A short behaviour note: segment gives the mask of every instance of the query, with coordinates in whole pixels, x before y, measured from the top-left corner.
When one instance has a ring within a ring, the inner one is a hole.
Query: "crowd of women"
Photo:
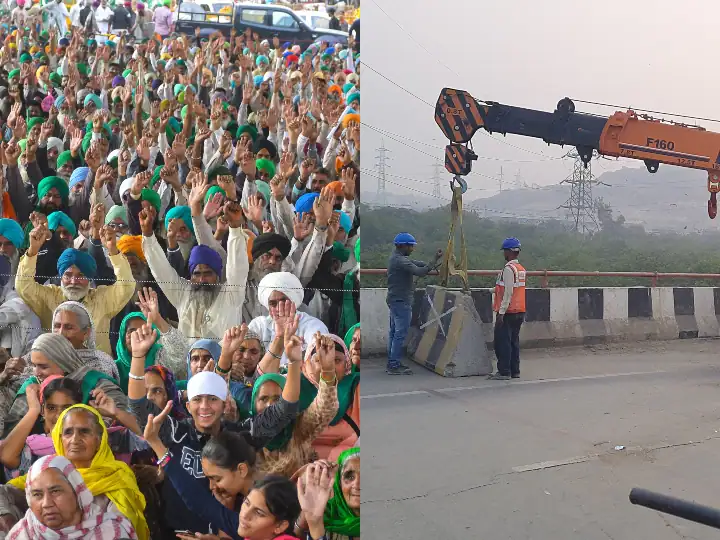
[[[10,539],[324,539],[357,539],[360,535],[360,459],[359,194],[360,110],[359,54],[351,39],[347,47],[318,43],[307,47],[259,39],[257,35],[169,36],[161,40],[105,35],[104,39],[75,26],[65,34],[33,22],[17,25],[6,16],[0,27],[0,389],[0,460],[4,479],[0,491],[0,535]]]

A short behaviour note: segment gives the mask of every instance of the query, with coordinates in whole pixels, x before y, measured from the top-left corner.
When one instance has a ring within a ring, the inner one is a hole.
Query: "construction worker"
[[[526,269],[518,262],[518,255],[521,249],[520,241],[515,237],[505,239],[502,246],[506,263],[499,275],[496,282],[493,307],[496,317],[494,332],[494,348],[497,359],[497,372],[487,377],[492,380],[507,380],[520,377],[519,337],[521,326],[524,320],[526,308]]]
[[[438,267],[443,254],[442,249],[436,252],[435,261],[431,264],[410,259],[411,254],[417,244],[415,239],[410,233],[399,233],[394,240],[395,248],[389,259],[387,269],[387,283],[388,289],[386,301],[389,308],[390,322],[388,341],[388,357],[386,373],[393,375],[412,375],[412,370],[401,362],[404,353],[403,349],[405,340],[411,323],[415,276],[425,276],[430,272]]]

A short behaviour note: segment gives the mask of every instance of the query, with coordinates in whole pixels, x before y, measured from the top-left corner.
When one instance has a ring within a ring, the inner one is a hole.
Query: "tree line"
[[[620,271],[703,273],[720,273],[720,235],[715,232],[685,234],[674,232],[649,232],[639,225],[628,225],[622,215],[615,217],[607,204],[599,201],[597,211],[599,230],[591,234],[582,235],[572,230],[568,222],[553,220],[533,223],[483,218],[469,210],[465,212],[463,219],[467,248],[469,269],[499,270],[504,262],[500,247],[504,238],[512,236],[519,238],[523,246],[521,261],[528,270]],[[362,268],[385,268],[393,246],[393,238],[399,232],[409,232],[415,236],[419,244],[412,258],[429,261],[437,249],[446,249],[450,223],[450,206],[420,212],[401,208],[363,208]],[[647,278],[550,277],[550,287],[574,287],[649,286],[651,281]],[[720,280],[666,280],[658,280],[658,286],[720,286]],[[385,287],[385,277],[364,275],[362,287]],[[471,278],[472,287],[491,287],[494,283],[494,277]],[[419,286],[437,282],[437,277],[430,277],[419,280]],[[528,287],[540,287],[540,278],[528,278]],[[456,254],[459,259],[459,233],[456,240]],[[459,279],[450,285],[460,286]]]

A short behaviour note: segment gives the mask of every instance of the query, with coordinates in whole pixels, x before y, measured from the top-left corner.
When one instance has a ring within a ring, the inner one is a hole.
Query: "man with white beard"
[[[12,358],[19,358],[28,352],[33,341],[41,332],[41,324],[38,317],[23,301],[14,289],[14,282],[11,271],[12,264],[10,259],[5,253],[0,253],[0,347],[4,348]]]
[[[97,334],[97,349],[112,355],[109,337],[110,320],[129,302],[135,292],[135,281],[128,261],[117,249],[115,232],[108,227],[103,227],[102,239],[115,272],[116,282],[111,285],[99,285],[92,289],[91,282],[96,276],[97,268],[95,260],[87,253],[73,249],[66,249],[58,259],[57,270],[61,280],[61,286],[38,284],[35,280],[38,253],[49,235],[47,225],[42,223],[30,232],[30,247],[20,261],[16,283],[17,292],[29,307],[39,316],[43,328],[51,328],[53,311],[61,303],[67,300],[78,301],[85,305],[94,321]]]
[[[249,265],[247,254],[247,237],[242,228],[243,210],[237,202],[227,202],[224,209],[229,225],[226,274],[228,282],[220,283],[223,272],[222,259],[218,253],[207,246],[199,245],[192,249],[189,259],[190,281],[182,279],[168,262],[166,255],[155,236],[153,226],[156,214],[154,207],[145,207],[139,215],[143,238],[143,251],[147,259],[150,270],[159,280],[158,284],[180,315],[179,330],[188,337],[222,338],[225,330],[242,322],[242,310],[238,309],[242,304],[245,298]]]
[[[10,273],[14,276],[17,271],[19,260],[19,251],[23,246],[25,234],[17,221],[11,219],[3,218],[0,221],[0,254],[5,255],[9,258],[11,265],[11,269]],[[14,287],[14,279],[13,281],[13,289]]]

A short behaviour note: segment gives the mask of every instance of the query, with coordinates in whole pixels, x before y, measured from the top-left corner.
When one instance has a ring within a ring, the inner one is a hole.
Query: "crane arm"
[[[708,213],[712,219],[717,215],[716,193],[720,192],[720,134],[695,126],[663,121],[644,115],[638,115],[632,110],[616,112],[609,117],[577,112],[570,98],[561,99],[554,112],[549,112],[504,105],[499,103],[478,101],[465,91],[444,88],[436,104],[435,121],[451,143],[446,148],[445,166],[448,171],[457,175],[469,174],[472,160],[478,159],[467,146],[478,129],[484,129],[489,133],[513,134],[541,139],[548,144],[575,146],[585,165],[589,163],[594,151],[605,156],[643,160],[649,172],[657,172],[660,163],[707,171],[709,196]]]

